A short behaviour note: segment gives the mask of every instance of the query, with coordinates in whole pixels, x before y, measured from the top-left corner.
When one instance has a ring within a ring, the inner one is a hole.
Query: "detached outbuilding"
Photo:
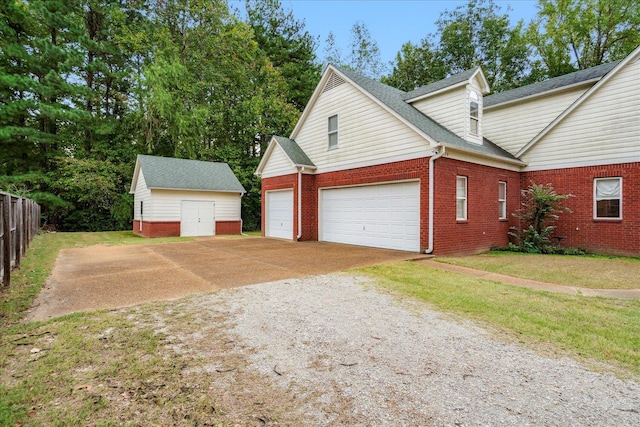
[[[191,236],[208,236],[224,234],[242,234],[241,199],[246,191],[227,163],[201,161],[143,155],[138,155],[131,185],[130,193],[134,195],[134,211],[133,232],[148,237]]]

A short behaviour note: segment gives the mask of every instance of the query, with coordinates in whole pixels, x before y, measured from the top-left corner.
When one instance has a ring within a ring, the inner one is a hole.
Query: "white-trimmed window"
[[[499,180],[498,191],[498,197],[499,215],[499,219],[506,219],[507,217],[506,197],[507,183]]]
[[[594,179],[594,218],[599,219],[622,219],[622,177],[616,177],[614,178],[598,178]]]
[[[456,176],[456,220],[467,220],[467,177],[461,176]]]
[[[328,117],[328,149],[338,148],[338,114]]]
[[[469,130],[470,134],[475,135],[479,135],[479,104],[480,100],[478,95],[473,89],[469,93],[469,115],[470,119],[469,126]]]

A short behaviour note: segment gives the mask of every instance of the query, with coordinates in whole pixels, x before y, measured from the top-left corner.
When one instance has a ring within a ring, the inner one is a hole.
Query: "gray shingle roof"
[[[279,136],[274,136],[274,137],[280,146],[295,165],[316,167],[313,163],[309,158],[294,140],[287,138]]]
[[[601,78],[614,68],[620,61],[612,62],[550,79],[541,82],[494,94],[483,98],[483,105],[485,108],[531,96],[587,81]]]
[[[458,84],[469,80],[480,67],[476,67],[466,71],[452,76],[448,78],[417,88],[412,91],[405,93],[403,100],[409,100],[414,99]]]
[[[473,151],[483,154],[502,157],[509,160],[519,160],[515,157],[490,141],[485,139],[482,145],[470,142],[465,140],[432,119],[405,101],[407,93],[375,80],[369,79],[354,72],[335,66],[335,68],[355,83],[421,131],[436,141],[452,147]]]
[[[177,189],[247,193],[227,163],[211,162],[144,155],[138,155],[138,161],[148,188]]]

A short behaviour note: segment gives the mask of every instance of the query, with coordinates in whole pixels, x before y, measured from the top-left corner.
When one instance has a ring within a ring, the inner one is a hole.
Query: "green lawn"
[[[597,289],[633,289],[640,288],[640,258],[632,258],[597,256],[592,255],[582,256],[528,254],[508,252],[491,252],[486,254],[467,256],[435,258],[435,261],[528,279],[564,285]]]
[[[575,357],[603,362],[633,374],[640,375],[640,301],[598,298],[558,294],[522,288],[470,276],[427,267],[416,262],[401,262],[363,268],[356,271],[369,275],[382,283],[386,287],[429,303],[440,310],[475,320],[534,348],[541,348]]]
[[[11,289],[2,293],[0,316],[0,425],[157,425],[213,423],[217,425],[245,425],[255,421],[257,410],[267,419],[286,425],[296,425],[296,398],[243,371],[205,371],[212,363],[231,368],[248,363],[244,354],[236,351],[233,339],[215,328],[209,328],[210,339],[185,343],[179,352],[173,351],[175,338],[198,335],[202,326],[225,322],[223,318],[202,318],[213,315],[194,310],[190,315],[185,308],[192,307],[189,297],[176,301],[152,303],[115,312],[78,313],[43,322],[21,323],[23,315],[43,285],[61,248],[103,244],[149,244],[186,239],[143,239],[130,232],[105,233],[53,233],[36,236],[20,269],[13,272]],[[640,378],[640,301],[594,298],[536,291],[424,266],[415,262],[399,262],[354,270],[372,276],[384,287],[427,303],[436,309],[476,322],[504,339],[545,352],[573,357],[628,378]],[[467,259],[478,269],[478,259],[534,261],[538,266],[531,269],[532,278],[542,280],[555,265],[549,258],[491,254]],[[595,258],[584,260],[607,266],[610,281],[639,264],[638,260]],[[588,267],[578,274],[585,279],[598,268]],[[218,380],[228,375],[234,377],[235,387]],[[571,262],[583,257],[571,257]]]

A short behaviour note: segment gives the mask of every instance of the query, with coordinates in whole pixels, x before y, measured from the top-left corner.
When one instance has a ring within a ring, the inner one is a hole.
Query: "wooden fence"
[[[21,259],[26,255],[26,251],[30,243],[36,235],[40,222],[40,206],[33,200],[1,192],[0,193],[0,288],[5,288],[9,286],[11,277],[11,270],[20,266]]]

